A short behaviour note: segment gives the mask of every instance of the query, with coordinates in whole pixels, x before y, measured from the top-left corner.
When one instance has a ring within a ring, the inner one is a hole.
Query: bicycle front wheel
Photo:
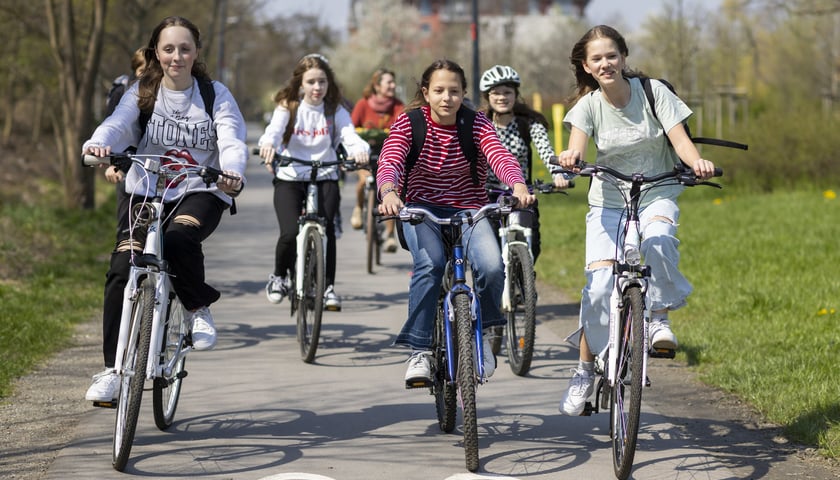
[[[475,369],[476,365],[475,338],[470,315],[470,300],[465,292],[454,295],[453,304],[456,327],[458,335],[458,361],[457,382],[460,395],[463,414],[463,431],[464,437],[463,444],[465,452],[466,468],[470,471],[476,471],[479,465],[476,400],[476,376]]]
[[[121,381],[113,441],[112,464],[117,471],[123,471],[127,463],[133,443],[141,404],[150,345],[152,321],[155,303],[155,291],[153,282],[149,277],[139,282],[137,297],[133,304],[130,319],[130,327],[127,346],[123,356]]]
[[[618,480],[624,480],[629,477],[633,464],[639,427],[642,389],[644,380],[642,374],[645,351],[644,346],[644,310],[643,295],[639,286],[629,286],[623,294],[623,307],[620,313],[621,329],[618,341],[617,371],[618,377],[611,393],[610,416],[614,471]]]
[[[298,302],[297,317],[297,335],[300,346],[301,355],[304,362],[313,363],[319,342],[325,285],[325,260],[321,233],[316,228],[311,228],[307,230],[303,251],[297,254],[303,256],[302,295]]]
[[[511,369],[516,375],[523,376],[529,371],[532,360],[535,340],[536,310],[536,290],[534,278],[533,262],[526,245],[514,244],[510,246],[510,265],[509,292],[511,296],[511,309],[507,314],[508,357]]]
[[[185,368],[186,357],[180,353],[185,346],[185,338],[188,334],[189,326],[185,320],[185,310],[176,295],[170,301],[167,322],[165,323],[163,340],[160,352],[160,364],[166,368],[177,357],[168,373],[164,367],[160,377],[154,379],[153,396],[153,408],[155,423],[160,430],[166,430],[172,425],[177,407],[183,379],[186,375]]]
[[[433,393],[435,397],[436,411],[440,429],[444,432],[451,433],[455,427],[457,403],[457,392],[455,384],[448,375],[447,360],[447,343],[445,329],[446,320],[443,305],[447,293],[443,292],[439,301],[436,315],[434,336],[433,357],[434,376]],[[457,341],[452,341],[452,347],[455,352],[452,358],[458,358],[457,351]]]

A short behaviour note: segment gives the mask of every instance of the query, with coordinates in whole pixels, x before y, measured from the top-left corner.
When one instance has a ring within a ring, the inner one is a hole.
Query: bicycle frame
[[[295,261],[295,292],[297,300],[300,301],[304,298],[304,256],[299,253],[304,251],[306,239],[310,230],[314,229],[318,231],[321,239],[321,250],[326,253],[327,245],[327,241],[325,224],[326,220],[318,214],[319,205],[318,196],[319,190],[314,178],[311,178],[307,190],[305,205],[299,220],[299,229],[296,238],[296,246],[298,254]],[[313,177],[317,176],[317,167],[313,163]]]
[[[133,207],[137,212],[133,216],[145,215],[145,218],[138,218],[129,223],[140,225],[147,223],[147,233],[142,255],[135,255],[132,251],[130,271],[123,302],[116,356],[115,367],[119,375],[134,375],[138,372],[124,372],[122,368],[125,350],[133,332],[128,331],[131,323],[132,305],[137,298],[140,281],[144,276],[155,284],[155,306],[153,316],[152,333],[150,345],[157,349],[161,346],[172,290],[168,265],[162,256],[163,196],[168,178],[157,158],[136,156],[132,158],[142,158],[142,165],[145,171],[157,174],[156,192],[150,201],[145,200]],[[159,365],[160,351],[150,352],[145,370],[146,380],[170,374],[175,364],[192,349],[181,341],[173,358],[165,365]]]
[[[439,218],[423,207],[403,207],[398,219],[416,224],[426,221],[448,228],[441,229],[444,235],[448,260],[444,282],[448,287],[444,300],[445,335],[447,363],[447,378],[450,383],[454,383],[457,376],[457,359],[454,355],[455,348],[454,327],[455,320],[453,300],[456,295],[463,294],[468,296],[470,303],[470,312],[475,341],[476,363],[478,367],[478,380],[480,384],[486,381],[483,362],[485,353],[483,347],[483,338],[480,306],[472,288],[467,284],[466,275],[468,261],[462,241],[462,228],[465,223],[472,225],[494,213],[509,214],[512,207],[496,203],[483,206],[475,215],[467,216],[461,213],[445,218]]]

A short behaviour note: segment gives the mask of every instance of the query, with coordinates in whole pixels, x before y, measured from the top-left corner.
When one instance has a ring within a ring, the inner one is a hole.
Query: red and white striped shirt
[[[479,150],[477,161],[478,185],[473,183],[469,161],[461,149],[456,125],[440,125],[431,119],[429,105],[422,107],[427,129],[424,146],[409,174],[405,202],[461,208],[479,208],[489,202],[485,187],[488,165],[500,180],[512,188],[515,183],[525,183],[518,161],[502,144],[491,121],[481,112],[476,112],[473,135]],[[406,113],[402,113],[391,127],[389,135],[385,141],[379,157],[376,178],[378,187],[390,182],[400,191],[405,168],[405,161],[412,144],[411,123]]]

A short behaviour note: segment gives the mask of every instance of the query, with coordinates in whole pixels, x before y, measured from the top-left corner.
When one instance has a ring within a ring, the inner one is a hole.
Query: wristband
[[[392,186],[391,186],[384,188],[380,193],[380,198],[383,199],[387,194],[395,191],[395,188]]]

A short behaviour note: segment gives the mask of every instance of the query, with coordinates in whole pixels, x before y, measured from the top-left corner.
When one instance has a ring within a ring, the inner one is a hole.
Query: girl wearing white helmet
[[[547,133],[548,122],[544,116],[526,105],[519,94],[520,76],[511,66],[496,65],[484,72],[480,79],[479,86],[481,91],[482,103],[480,110],[491,120],[502,143],[518,160],[527,183],[531,183],[532,141],[540,157],[550,171],[560,169],[549,164],[549,160],[555,153]],[[522,215],[522,222],[532,228],[532,251],[535,262],[540,252],[539,213],[536,202],[532,207],[534,213],[529,219],[527,215]],[[559,188],[567,188],[568,180],[561,174],[557,173],[552,175],[555,186]],[[500,183],[493,173],[488,172],[488,185],[496,185]]]

